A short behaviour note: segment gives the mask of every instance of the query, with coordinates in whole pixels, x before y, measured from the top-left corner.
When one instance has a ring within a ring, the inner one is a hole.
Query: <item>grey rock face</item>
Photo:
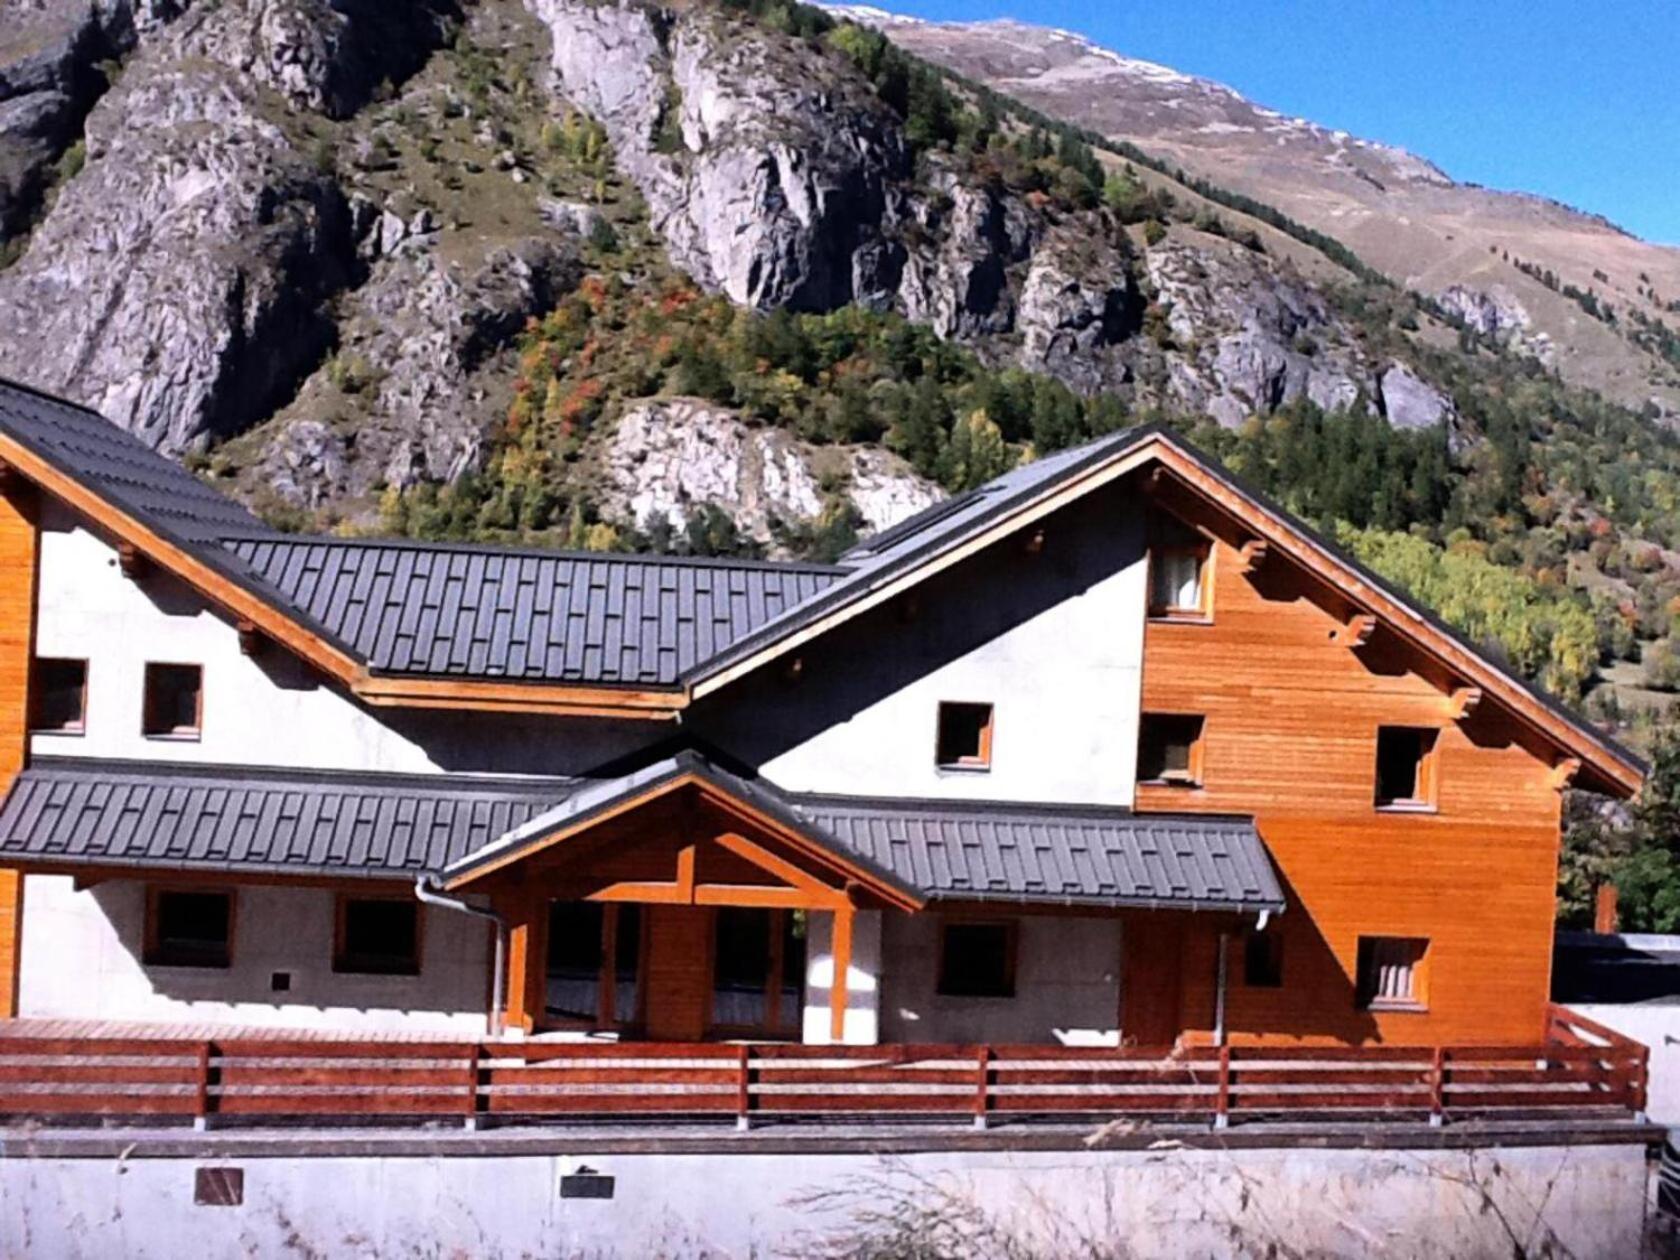
[[[72,143],[84,117],[106,85],[97,63],[131,51],[137,39],[136,14],[129,0],[82,0],[78,3],[41,4],[33,0],[0,0],[0,240],[21,228],[37,202],[55,159]],[[143,5],[139,18],[149,26],[173,16],[173,5],[156,17]]]
[[[1124,259],[1107,240],[1092,241],[1065,232],[1050,236],[1033,256],[1021,293],[1018,316],[1023,359],[1081,392],[1094,393],[1111,383],[1111,373],[1104,373],[1102,355],[1138,331],[1142,303]]]
[[[86,120],[87,165],[65,188],[19,263],[0,276],[0,341],[32,382],[85,403],[171,453],[241,431],[268,415],[331,343],[323,301],[350,280],[357,262],[350,215],[335,181],[304,155],[279,97],[335,109],[354,99],[374,69],[405,65],[412,45],[392,37],[392,14],[402,14],[416,40],[433,27],[434,9],[407,5],[362,23],[359,3],[326,8],[316,0],[223,0],[157,31]]]
[[[602,507],[610,516],[639,526],[662,518],[680,530],[699,506],[710,503],[727,511],[743,534],[767,545],[773,540],[772,521],[795,523],[818,517],[826,506],[816,462],[823,458],[847,481],[851,500],[870,530],[882,529],[943,498],[943,493],[886,452],[864,448],[813,448],[782,431],[750,426],[732,412],[702,400],[677,398],[640,403],[623,414],[603,455]]]
[[[1238,246],[1195,248],[1169,239],[1146,252],[1146,271],[1174,341],[1169,389],[1171,400],[1186,408],[1204,411],[1229,427],[1303,396],[1325,406],[1352,405],[1371,372],[1347,343],[1350,338],[1319,295]]]
[[[1548,334],[1533,332],[1533,321],[1527,309],[1508,287],[1496,284],[1483,290],[1464,285],[1453,285],[1437,294],[1436,298],[1443,308],[1459,317],[1470,329],[1503,345],[1517,353],[1534,357],[1547,366],[1552,366],[1556,358],[1555,349]]]
[[[449,482],[478,464],[486,426],[495,411],[485,405],[490,388],[482,372],[530,316],[550,308],[581,274],[574,253],[564,241],[528,242],[515,249],[495,249],[475,265],[449,264],[410,235],[396,253],[377,262],[368,280],[345,300],[343,345],[336,356],[304,385],[293,419],[280,422],[257,474],[265,488],[295,506],[314,508],[329,500],[364,496],[381,483],[407,487],[420,479]],[[355,410],[336,414],[346,393],[356,400]],[[343,423],[321,424],[320,415]]]
[[[728,18],[696,6],[676,18],[644,7],[577,0],[527,0],[527,7],[548,25],[553,35],[553,62],[560,91],[605,126],[623,172],[639,186],[674,261],[702,283],[747,306],[823,310],[893,287],[893,257],[880,231],[892,183],[908,173],[908,156],[899,130],[870,92],[801,44],[771,45],[759,38],[742,38]]]
[[[1450,399],[1423,381],[1407,365],[1396,362],[1388,365],[1381,374],[1379,397],[1381,412],[1392,426],[1406,429],[1423,428],[1442,423],[1450,423],[1456,419],[1456,411]]]

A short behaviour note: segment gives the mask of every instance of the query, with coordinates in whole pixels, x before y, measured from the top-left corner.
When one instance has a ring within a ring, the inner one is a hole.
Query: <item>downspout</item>
[[[1218,935],[1215,1006],[1214,1019],[1214,1046],[1219,1047],[1225,1046],[1226,1036],[1226,1012],[1227,976],[1227,946],[1229,933],[1221,931]]]
[[[455,911],[486,920],[495,925],[495,937],[491,1004],[487,1020],[488,1036],[499,1036],[503,1029],[505,997],[505,971],[509,925],[505,917],[496,911],[473,905],[461,899],[444,895],[435,876],[430,874],[416,876],[414,891],[416,898],[424,903]]]

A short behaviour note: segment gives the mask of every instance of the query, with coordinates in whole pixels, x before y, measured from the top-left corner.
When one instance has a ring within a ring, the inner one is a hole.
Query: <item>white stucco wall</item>
[[[1107,494],[1050,521],[1042,551],[1029,557],[1013,539],[923,585],[913,614],[897,607],[875,611],[806,649],[799,681],[790,685],[774,664],[695,721],[716,725],[718,743],[751,749],[767,778],[789,790],[911,797],[1132,804],[1148,579],[1141,512],[1127,500]],[[938,712],[941,701],[990,703],[995,711],[989,771],[939,768],[936,763]]]
[[[1015,996],[1008,998],[956,997],[937,993],[941,916],[934,912],[886,917],[882,948],[889,961],[882,980],[881,1038],[887,1042],[1048,1043],[1089,1046],[1119,1044],[1118,1016],[1121,937],[1118,918],[1023,916],[1018,919]]]
[[[331,967],[334,927],[334,896],[325,889],[249,885],[238,890],[230,968],[146,967],[142,962],[146,885],[138,881],[111,881],[77,892],[68,876],[30,875],[25,884],[19,999],[22,1016],[143,1021],[185,1021],[296,1029],[433,1032],[475,1036],[485,1033],[491,942],[487,923],[433,907],[421,907],[421,973],[414,977],[335,974]],[[270,979],[277,970],[291,973],[290,991],[273,993]]]
[[[156,570],[137,581],[122,576],[114,549],[62,506],[50,505],[43,511],[37,655],[86,659],[89,663],[86,732],[82,735],[35,734],[30,744],[34,754],[372,771],[563,774],[580,772],[644,743],[671,736],[668,723],[612,723],[434,711],[376,710],[362,705],[283,650],[272,646],[255,659],[241,653],[235,628],[182,583]],[[141,734],[144,665],[149,661],[200,664],[203,669],[202,736],[196,741],[148,738]]]

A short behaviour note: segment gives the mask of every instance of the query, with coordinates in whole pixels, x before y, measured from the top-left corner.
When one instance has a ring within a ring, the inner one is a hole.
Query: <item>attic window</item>
[[[1432,728],[1379,727],[1377,738],[1375,804],[1380,809],[1405,810],[1428,810],[1434,808],[1436,784],[1436,745],[1438,732]]]
[[[989,770],[991,761],[993,722],[993,707],[990,703],[941,702],[939,706],[936,754],[936,764],[940,769]]]
[[[1151,523],[1149,613],[1151,617],[1173,619],[1205,619],[1208,615],[1207,581],[1208,543],[1204,536],[1170,515],[1158,514]]]
[[[202,667],[195,664],[171,664],[151,662],[145,665],[142,733],[149,738],[195,740],[199,738],[201,729]]]
[[[1137,772],[1138,782],[1183,787],[1198,787],[1202,780],[1202,741],[1204,718],[1198,715],[1144,714],[1140,723]]]

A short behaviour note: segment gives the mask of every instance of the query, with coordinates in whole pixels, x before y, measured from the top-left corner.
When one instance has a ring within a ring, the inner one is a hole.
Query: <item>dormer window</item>
[[[1205,537],[1170,515],[1158,514],[1152,523],[1150,554],[1150,617],[1169,619],[1204,620],[1208,617],[1207,579],[1209,547]]]

